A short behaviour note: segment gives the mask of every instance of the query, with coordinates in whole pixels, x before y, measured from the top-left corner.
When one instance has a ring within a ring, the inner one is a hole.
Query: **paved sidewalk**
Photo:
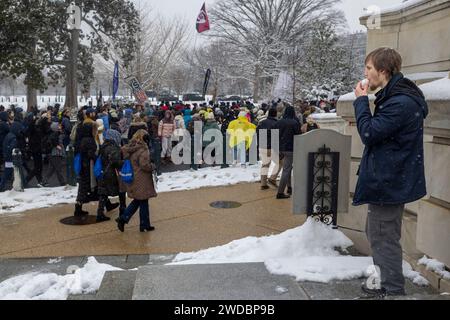
[[[21,258],[117,255],[150,254],[166,254],[195,251],[229,243],[234,240],[252,236],[258,237],[271,234],[277,234],[300,225],[305,221],[306,216],[293,216],[291,208],[292,204],[291,200],[275,200],[276,189],[261,191],[259,183],[213,188],[206,188],[189,191],[162,193],[156,198],[150,200],[151,222],[157,228],[153,233],[139,233],[139,217],[137,213],[126,227],[124,234],[117,230],[114,220],[118,215],[118,210],[110,214],[112,221],[103,223],[85,226],[69,226],[61,224],[60,219],[73,215],[74,205],[65,205],[25,212],[21,214],[0,215],[0,258]],[[234,209],[215,209],[209,206],[211,202],[224,200],[242,202],[242,207]],[[96,203],[84,206],[93,216],[96,212]]]

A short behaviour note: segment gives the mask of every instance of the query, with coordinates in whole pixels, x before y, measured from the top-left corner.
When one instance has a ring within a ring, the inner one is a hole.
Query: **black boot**
[[[117,225],[118,229],[122,232],[124,232],[124,227],[126,223],[125,222],[120,216],[119,219],[118,217],[115,221],[117,222]]]
[[[292,195],[293,191],[292,193],[292,187],[288,187],[287,189],[287,193],[288,195]]]
[[[99,223],[107,221],[109,221],[112,219],[106,216],[102,213],[101,213],[97,215],[96,222]]]
[[[114,204],[109,201],[109,198],[108,201],[106,203],[105,208],[106,206],[106,211],[109,212],[114,210],[119,207],[120,204],[118,203],[114,203]]]
[[[290,196],[283,193],[278,193],[280,194],[277,194],[276,198],[279,199],[286,199],[290,198]]]
[[[82,204],[78,203],[75,204],[75,209],[74,216],[80,217],[81,216],[85,216],[89,214],[88,212],[82,210]]]
[[[140,228],[140,232],[150,232],[155,230],[155,227],[154,226],[150,226],[147,228]]]

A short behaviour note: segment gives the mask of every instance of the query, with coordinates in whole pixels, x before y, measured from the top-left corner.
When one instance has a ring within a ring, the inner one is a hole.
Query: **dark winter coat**
[[[70,143],[70,136],[72,129],[72,125],[70,121],[70,118],[66,116],[63,116],[61,121],[64,137],[63,141],[64,145],[64,147],[67,147]]]
[[[131,160],[134,176],[134,180],[127,188],[128,197],[132,199],[141,200],[145,200],[156,197],[157,195],[153,182],[153,178],[152,174],[153,168],[151,162],[150,154],[148,146],[144,143],[131,142],[131,143],[121,148],[124,158]]]
[[[19,137],[23,135],[23,126],[19,123],[15,122],[11,125],[9,133],[6,136],[3,142],[3,148],[2,146],[4,161],[7,162],[12,162],[12,153],[15,148],[19,148]]]
[[[299,122],[295,118],[295,109],[291,106],[287,106],[284,114],[283,119],[279,120],[275,125],[274,123],[273,129],[277,129],[279,130],[280,152],[293,152],[294,146],[294,136],[300,134],[301,130]]]
[[[10,129],[8,122],[8,113],[6,112],[0,112],[0,156],[1,159],[3,151],[2,149],[4,148],[2,148],[4,140],[8,133],[9,133]]]
[[[354,103],[357,124],[359,133],[365,148],[358,172],[359,177],[353,201],[354,205],[370,204],[379,205],[393,205],[409,203],[420,199],[426,195],[426,186],[424,170],[423,131],[424,120],[428,114],[428,108],[423,93],[414,83],[407,79],[401,73],[394,76],[385,88],[376,95],[374,116],[370,113],[368,96],[359,97]]]
[[[27,124],[26,135],[28,139],[28,145],[31,152],[35,154],[42,153],[42,149],[41,145],[42,139],[42,132],[40,126],[36,124],[38,120],[35,120],[33,115],[31,115],[26,118]]]
[[[97,190],[92,190],[91,183],[91,159],[94,163],[96,159],[97,146],[95,140],[93,136],[93,123],[85,122],[79,129],[77,138],[81,139],[79,145],[77,152],[81,153],[82,165],[81,170],[79,178],[79,186],[77,200],[78,202],[87,203],[91,201],[96,201],[98,198]]]
[[[203,128],[203,137],[207,131],[210,130],[216,130],[220,132],[220,129],[216,121],[214,120],[208,120],[204,123]],[[211,138],[212,139],[207,141],[205,138],[202,143],[203,147],[206,147],[213,142],[215,142],[215,138]],[[210,134],[212,134],[211,132]]]
[[[270,117],[266,118],[268,119],[261,121],[257,127],[258,147],[263,147],[270,150],[271,148],[271,131],[277,122],[277,119],[274,117]],[[260,134],[260,130],[267,130],[267,141],[267,146],[260,146],[260,140],[259,142]]]
[[[121,169],[123,165],[123,161],[121,155],[121,151],[120,147],[114,141],[108,140],[100,147],[99,154],[102,160],[103,174],[103,179],[98,179],[98,194],[106,196],[119,196],[119,179],[117,174]]]

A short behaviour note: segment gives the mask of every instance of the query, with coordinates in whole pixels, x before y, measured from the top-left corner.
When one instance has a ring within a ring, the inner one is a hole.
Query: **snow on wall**
[[[423,92],[427,100],[450,100],[450,78],[446,78],[438,80],[428,83],[419,86]]]

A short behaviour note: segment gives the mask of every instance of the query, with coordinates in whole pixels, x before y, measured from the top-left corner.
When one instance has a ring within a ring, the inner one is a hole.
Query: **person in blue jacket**
[[[405,283],[402,270],[402,248],[400,243],[402,219],[405,204],[419,200],[427,194],[425,178],[423,136],[424,120],[428,114],[428,108],[422,91],[401,73],[402,58],[398,52],[389,48],[379,48],[369,54],[365,62],[365,73],[368,83],[359,82],[355,90],[356,99],[354,103],[355,115],[359,134],[365,147],[358,173],[358,180],[353,200],[355,206],[368,204],[368,214],[366,226],[366,232],[373,254],[374,265],[378,266],[381,274],[381,288],[373,288],[363,285],[362,290],[369,295],[405,295],[404,287]],[[374,91],[381,88],[376,94],[374,115],[370,112],[368,93],[369,88]]]

